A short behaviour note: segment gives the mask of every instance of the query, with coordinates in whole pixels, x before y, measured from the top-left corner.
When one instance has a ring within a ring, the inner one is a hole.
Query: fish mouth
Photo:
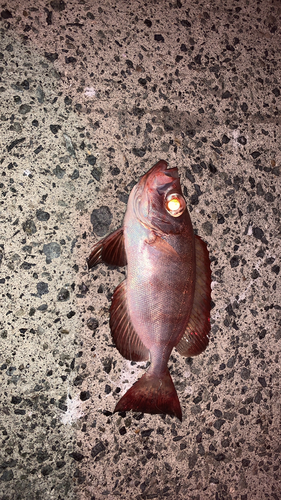
[[[180,179],[177,167],[168,168],[168,163],[164,160],[160,160],[141,178],[136,188],[137,197],[141,197],[144,192],[150,193],[150,197],[154,191],[160,196],[167,195],[172,192],[175,192],[181,194]]]
[[[145,186],[149,189],[153,186],[159,193],[164,191],[169,186],[178,186],[179,182],[179,176],[177,167],[168,168],[168,164],[165,160],[161,160],[155,164],[142,178],[139,184],[144,190]]]
[[[178,169],[177,167],[168,168],[168,163],[164,160],[160,160],[157,164],[152,167],[148,173],[155,173],[158,171],[163,173],[167,176],[172,178],[175,179],[179,178]]]
[[[173,167],[173,168],[168,169],[164,172],[166,176],[170,177],[174,179],[178,179],[179,178],[178,169],[177,167]]]

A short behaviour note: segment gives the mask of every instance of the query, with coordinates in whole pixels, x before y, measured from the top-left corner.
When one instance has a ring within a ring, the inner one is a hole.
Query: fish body
[[[127,265],[127,279],[118,286],[113,295],[110,316],[110,323],[112,335],[117,348],[124,357],[135,361],[150,360],[149,369],[127,392],[116,405],[115,411],[140,411],[148,413],[166,413],[182,419],[182,412],[176,391],[167,366],[172,349],[176,347],[183,356],[197,355],[204,350],[208,344],[210,304],[210,265],[206,244],[194,234],[191,221],[181,189],[177,168],[168,169],[165,161],[161,160],[144,175],[133,189],[130,195],[123,225],[120,229],[105,238],[95,245],[88,260],[89,269],[101,261],[111,264]]]

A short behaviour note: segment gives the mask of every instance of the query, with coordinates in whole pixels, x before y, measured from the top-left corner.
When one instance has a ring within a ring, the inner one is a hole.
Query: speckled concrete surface
[[[280,28],[281,6],[278,0],[147,1],[12,1],[1,4],[0,41],[0,193],[0,285],[1,289],[0,350],[1,397],[0,406],[0,500],[131,498],[135,499],[246,500],[280,499],[280,344],[281,340],[280,289]],[[129,193],[136,180],[161,158],[179,168],[194,227],[207,242],[212,262],[212,333],[210,345],[203,355],[191,360],[173,353],[169,365],[183,409],[183,424],[170,417],[112,413],[118,399],[145,369],[146,364],[125,361],[112,345],[108,322],[111,295],[126,271],[101,266],[88,274],[85,260],[91,247],[101,236],[121,225]]]

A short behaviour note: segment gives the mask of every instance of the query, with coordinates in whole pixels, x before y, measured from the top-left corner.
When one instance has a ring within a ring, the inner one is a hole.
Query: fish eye
[[[170,215],[174,217],[178,217],[182,215],[186,208],[186,203],[184,199],[180,194],[176,193],[171,193],[166,197],[165,202],[165,207],[167,211]]]

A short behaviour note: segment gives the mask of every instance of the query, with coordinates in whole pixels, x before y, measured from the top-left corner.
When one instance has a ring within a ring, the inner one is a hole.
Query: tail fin
[[[127,411],[131,410],[141,412],[152,414],[168,414],[172,416],[175,415],[182,422],[182,414],[179,400],[172,380],[169,372],[167,368],[164,374],[159,377],[148,372],[143,375],[125,394],[120,400],[116,406],[114,411]]]

